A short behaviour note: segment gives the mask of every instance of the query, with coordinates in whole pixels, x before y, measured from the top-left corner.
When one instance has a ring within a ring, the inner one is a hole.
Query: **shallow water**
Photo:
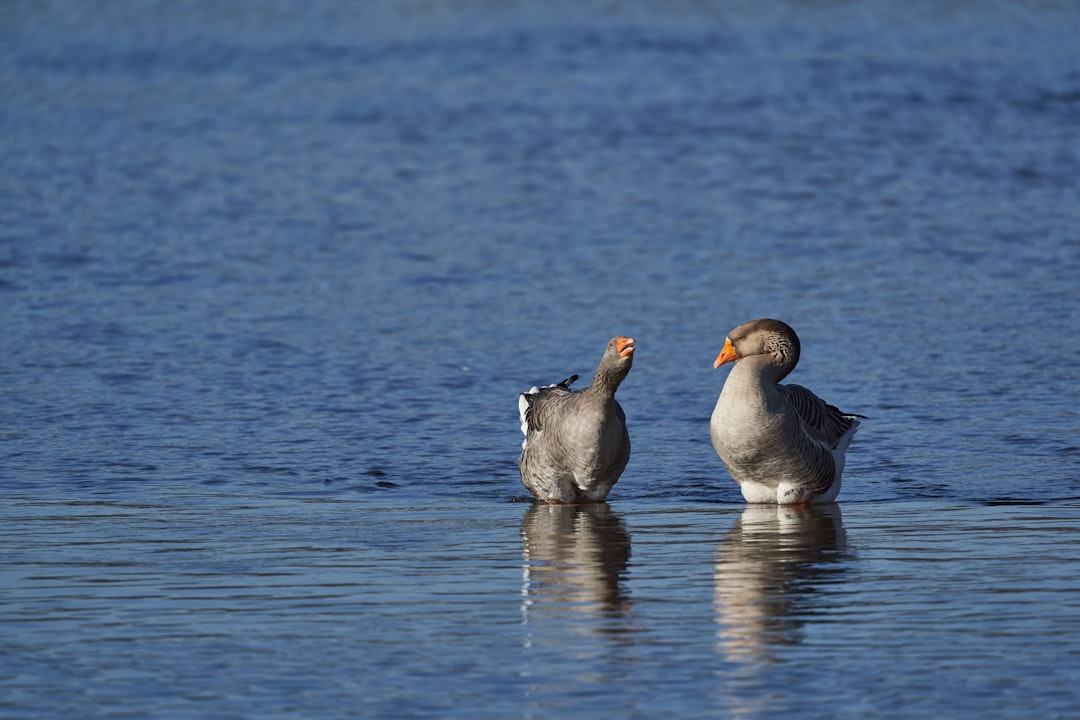
[[[927,714],[961,717],[1068,717],[1076,710],[1079,558],[1076,506],[979,506],[920,501],[861,502],[804,510],[695,503],[619,503],[578,508],[465,500],[420,504],[356,498],[281,499],[199,493],[166,495],[155,505],[124,501],[16,501],[6,505],[5,622],[5,706],[14,717],[129,714],[187,717],[333,714],[365,717],[658,716],[908,717]]]
[[[913,7],[908,4],[668,4],[430,3],[419,0],[337,8],[299,3],[17,3],[0,12],[0,480],[4,533],[0,564],[0,714],[15,717],[597,717],[912,717],[1076,717],[1078,620],[1080,277],[1080,12],[1034,3]],[[754,316],[781,316],[800,332],[804,356],[792,379],[867,419],[853,444],[838,506],[811,511],[746,508],[708,443],[708,418],[726,372],[710,367],[728,329]],[[517,392],[592,370],[613,334],[637,338],[636,365],[618,395],[629,419],[634,455],[607,504],[585,508],[533,507],[517,480]]]

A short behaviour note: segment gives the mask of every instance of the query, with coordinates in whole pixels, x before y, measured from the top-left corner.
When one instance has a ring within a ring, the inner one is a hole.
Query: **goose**
[[[570,386],[579,376],[573,375],[558,383],[540,388],[534,387],[519,396],[519,415],[524,439],[518,464],[523,485],[538,499],[550,503],[575,503],[603,501],[619,478],[628,462],[631,448],[624,412],[613,396],[631,369],[636,342],[631,338],[619,336],[610,340],[600,362],[591,385],[581,391],[571,391]]]
[[[794,330],[784,322],[772,319],[758,319],[739,325],[726,336],[723,348],[714,362],[714,369],[734,361],[711,416],[710,436],[713,446],[748,503],[812,504],[833,502],[840,489],[846,451],[860,425],[860,415],[843,412],[800,385],[779,383],[796,367],[800,354],[800,342]]]

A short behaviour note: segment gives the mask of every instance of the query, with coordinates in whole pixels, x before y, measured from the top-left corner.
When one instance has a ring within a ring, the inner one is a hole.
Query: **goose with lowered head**
[[[857,415],[843,412],[800,385],[779,383],[796,367],[800,354],[800,341],[794,330],[784,322],[772,319],[758,319],[740,325],[728,334],[713,367],[734,362],[711,416],[710,437],[714,448],[735,481],[739,484],[745,500],[750,503],[813,504],[833,501],[839,493],[847,449],[860,424]]]

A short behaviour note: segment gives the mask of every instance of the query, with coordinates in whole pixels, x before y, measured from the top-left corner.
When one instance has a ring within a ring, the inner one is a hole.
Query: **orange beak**
[[[618,355],[622,358],[628,358],[632,356],[635,350],[635,342],[633,338],[623,337],[617,337],[617,349]]]
[[[736,353],[729,339],[725,338],[725,343],[722,350],[714,362],[714,368],[717,368],[726,363],[736,361],[738,358]]]

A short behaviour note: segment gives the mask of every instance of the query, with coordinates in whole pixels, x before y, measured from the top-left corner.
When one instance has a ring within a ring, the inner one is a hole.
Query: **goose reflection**
[[[605,502],[580,505],[554,505],[534,503],[525,514],[522,522],[523,558],[522,611],[526,624],[540,615],[575,614],[582,617],[619,618],[625,614],[629,603],[623,580],[630,556],[630,538],[622,521]]]
[[[840,508],[836,505],[802,506],[747,506],[717,549],[714,573],[714,598],[720,652],[730,661],[771,661],[778,647],[798,644],[807,616],[821,600],[821,587],[843,571],[847,550]]]

